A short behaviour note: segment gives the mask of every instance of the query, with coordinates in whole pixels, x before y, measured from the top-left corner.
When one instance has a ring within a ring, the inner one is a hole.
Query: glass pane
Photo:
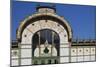
[[[41,60],[41,64],[45,64],[45,60]]]
[[[57,62],[59,61],[55,60],[55,64],[59,63]]]
[[[34,63],[36,66],[38,64],[37,60],[35,60]]]
[[[51,60],[48,60],[48,64],[51,64]]]

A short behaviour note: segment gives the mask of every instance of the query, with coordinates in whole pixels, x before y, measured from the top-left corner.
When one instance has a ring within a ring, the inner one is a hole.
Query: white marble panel
[[[33,60],[30,59],[21,59],[21,65],[31,65],[33,63],[31,61]]]
[[[21,49],[21,58],[30,57],[32,57],[32,49]]]
[[[23,44],[22,43],[21,48],[30,48],[31,50],[32,46],[32,45],[29,44],[25,45]]]
[[[19,65],[18,60],[11,60],[11,66],[18,66]]]
[[[69,62],[69,57],[60,57],[60,63],[65,63]]]
[[[91,55],[97,54],[95,52],[95,48],[91,48]]]
[[[76,56],[77,54],[77,48],[71,48],[71,56]]]
[[[65,49],[65,47],[69,48],[70,46],[70,44],[68,43],[64,43],[66,44],[60,44],[60,47],[64,47]]]
[[[71,57],[71,62],[77,62],[77,57]]]
[[[60,48],[60,56],[69,56],[69,48]]]
[[[91,56],[91,61],[95,61],[96,59],[95,55]]]
[[[78,62],[80,62],[84,61],[83,58],[83,56],[78,56]]]
[[[84,48],[84,55],[90,55],[90,48]]]
[[[22,40],[21,44],[31,44],[31,38],[33,34],[30,30],[26,28],[26,30],[25,28],[22,34]]]
[[[83,55],[83,50],[84,52],[83,48],[78,48],[78,55]]]
[[[90,56],[84,56],[84,61],[90,61]]]

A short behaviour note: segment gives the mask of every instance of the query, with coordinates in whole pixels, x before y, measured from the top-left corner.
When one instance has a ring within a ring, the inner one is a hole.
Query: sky
[[[82,5],[66,4],[54,4],[56,9],[56,13],[60,16],[62,16],[66,19],[64,20],[67,20],[71,27],[73,32],[73,39],[78,39],[76,38],[81,39],[95,39],[96,37],[96,6]],[[36,11],[37,4],[38,6],[39,4],[42,5],[50,6],[53,4],[49,3],[45,3],[35,2],[30,2],[16,1],[12,1],[11,8],[11,38],[12,40],[16,40],[16,30],[19,26],[20,22],[26,18],[27,17],[35,13]]]

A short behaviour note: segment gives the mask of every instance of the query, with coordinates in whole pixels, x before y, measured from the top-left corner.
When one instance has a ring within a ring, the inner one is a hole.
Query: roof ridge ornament
[[[38,13],[39,12],[43,12],[47,11],[51,13],[56,13],[56,10],[55,5],[39,5],[41,4],[37,5],[36,9]]]

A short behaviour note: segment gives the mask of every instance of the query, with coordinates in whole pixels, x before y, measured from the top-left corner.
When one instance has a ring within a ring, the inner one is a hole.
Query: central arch
[[[53,60],[53,63],[57,63],[60,55],[60,38],[58,33],[53,30],[49,29],[43,29],[38,31],[33,35],[32,40],[32,56],[33,64],[38,64],[39,62],[37,59],[41,59],[39,60],[41,61],[40,63],[41,65],[43,60],[44,61],[48,62],[48,64],[52,63]],[[47,57],[49,58],[42,59],[40,58],[44,58],[42,57]],[[47,45],[48,43],[48,47],[44,47]]]
[[[23,48],[26,44],[30,50],[25,49],[21,49],[21,57],[19,58],[24,57],[32,57],[27,60],[31,61],[27,64],[37,64],[40,58],[41,59],[41,61],[42,63],[43,61],[42,65],[43,64],[46,62],[43,60],[44,58],[48,58],[47,55],[49,54],[45,54],[46,57],[42,58],[42,60],[40,57],[39,59],[37,55],[37,54],[40,55],[37,53],[35,53],[36,55],[33,54],[33,57],[32,54],[33,52],[37,52],[39,46],[35,46],[34,49],[34,51],[32,48],[35,43],[31,43],[35,41],[32,41],[34,37],[36,39],[37,37],[37,41],[39,40],[38,37],[37,32],[42,31],[44,30],[45,31],[44,29],[51,29],[48,31],[53,31],[56,35],[58,32],[60,40],[59,42],[60,44],[60,49],[57,49],[57,47],[54,47],[55,54],[53,55],[56,56],[51,58],[53,59],[55,60],[53,60],[56,63],[62,63],[69,62],[69,53],[70,49],[69,49],[72,37],[72,32],[71,28],[68,23],[69,22],[67,22],[61,17],[55,14],[48,13],[44,13],[42,14],[38,13],[36,14],[35,14],[31,16],[30,16],[23,21],[21,23],[17,31],[17,39],[19,43],[17,44],[21,45],[20,48]],[[42,46],[45,41],[45,44],[51,44],[47,41],[45,39],[43,43],[41,43]],[[44,52],[46,53],[50,52],[48,50],[48,48],[45,48]],[[49,59],[52,59],[50,58],[47,60],[45,60],[49,62],[47,63],[53,63],[51,62],[52,60]],[[38,59],[38,60],[38,61],[36,59],[36,61],[34,60],[33,62],[32,58],[37,59]],[[25,54],[27,50],[28,52],[28,54],[24,55],[24,52]],[[21,62],[24,59],[20,59]],[[60,59],[57,58],[61,57],[60,58]],[[46,21],[47,19],[47,23]],[[60,57],[57,57],[58,56]]]

